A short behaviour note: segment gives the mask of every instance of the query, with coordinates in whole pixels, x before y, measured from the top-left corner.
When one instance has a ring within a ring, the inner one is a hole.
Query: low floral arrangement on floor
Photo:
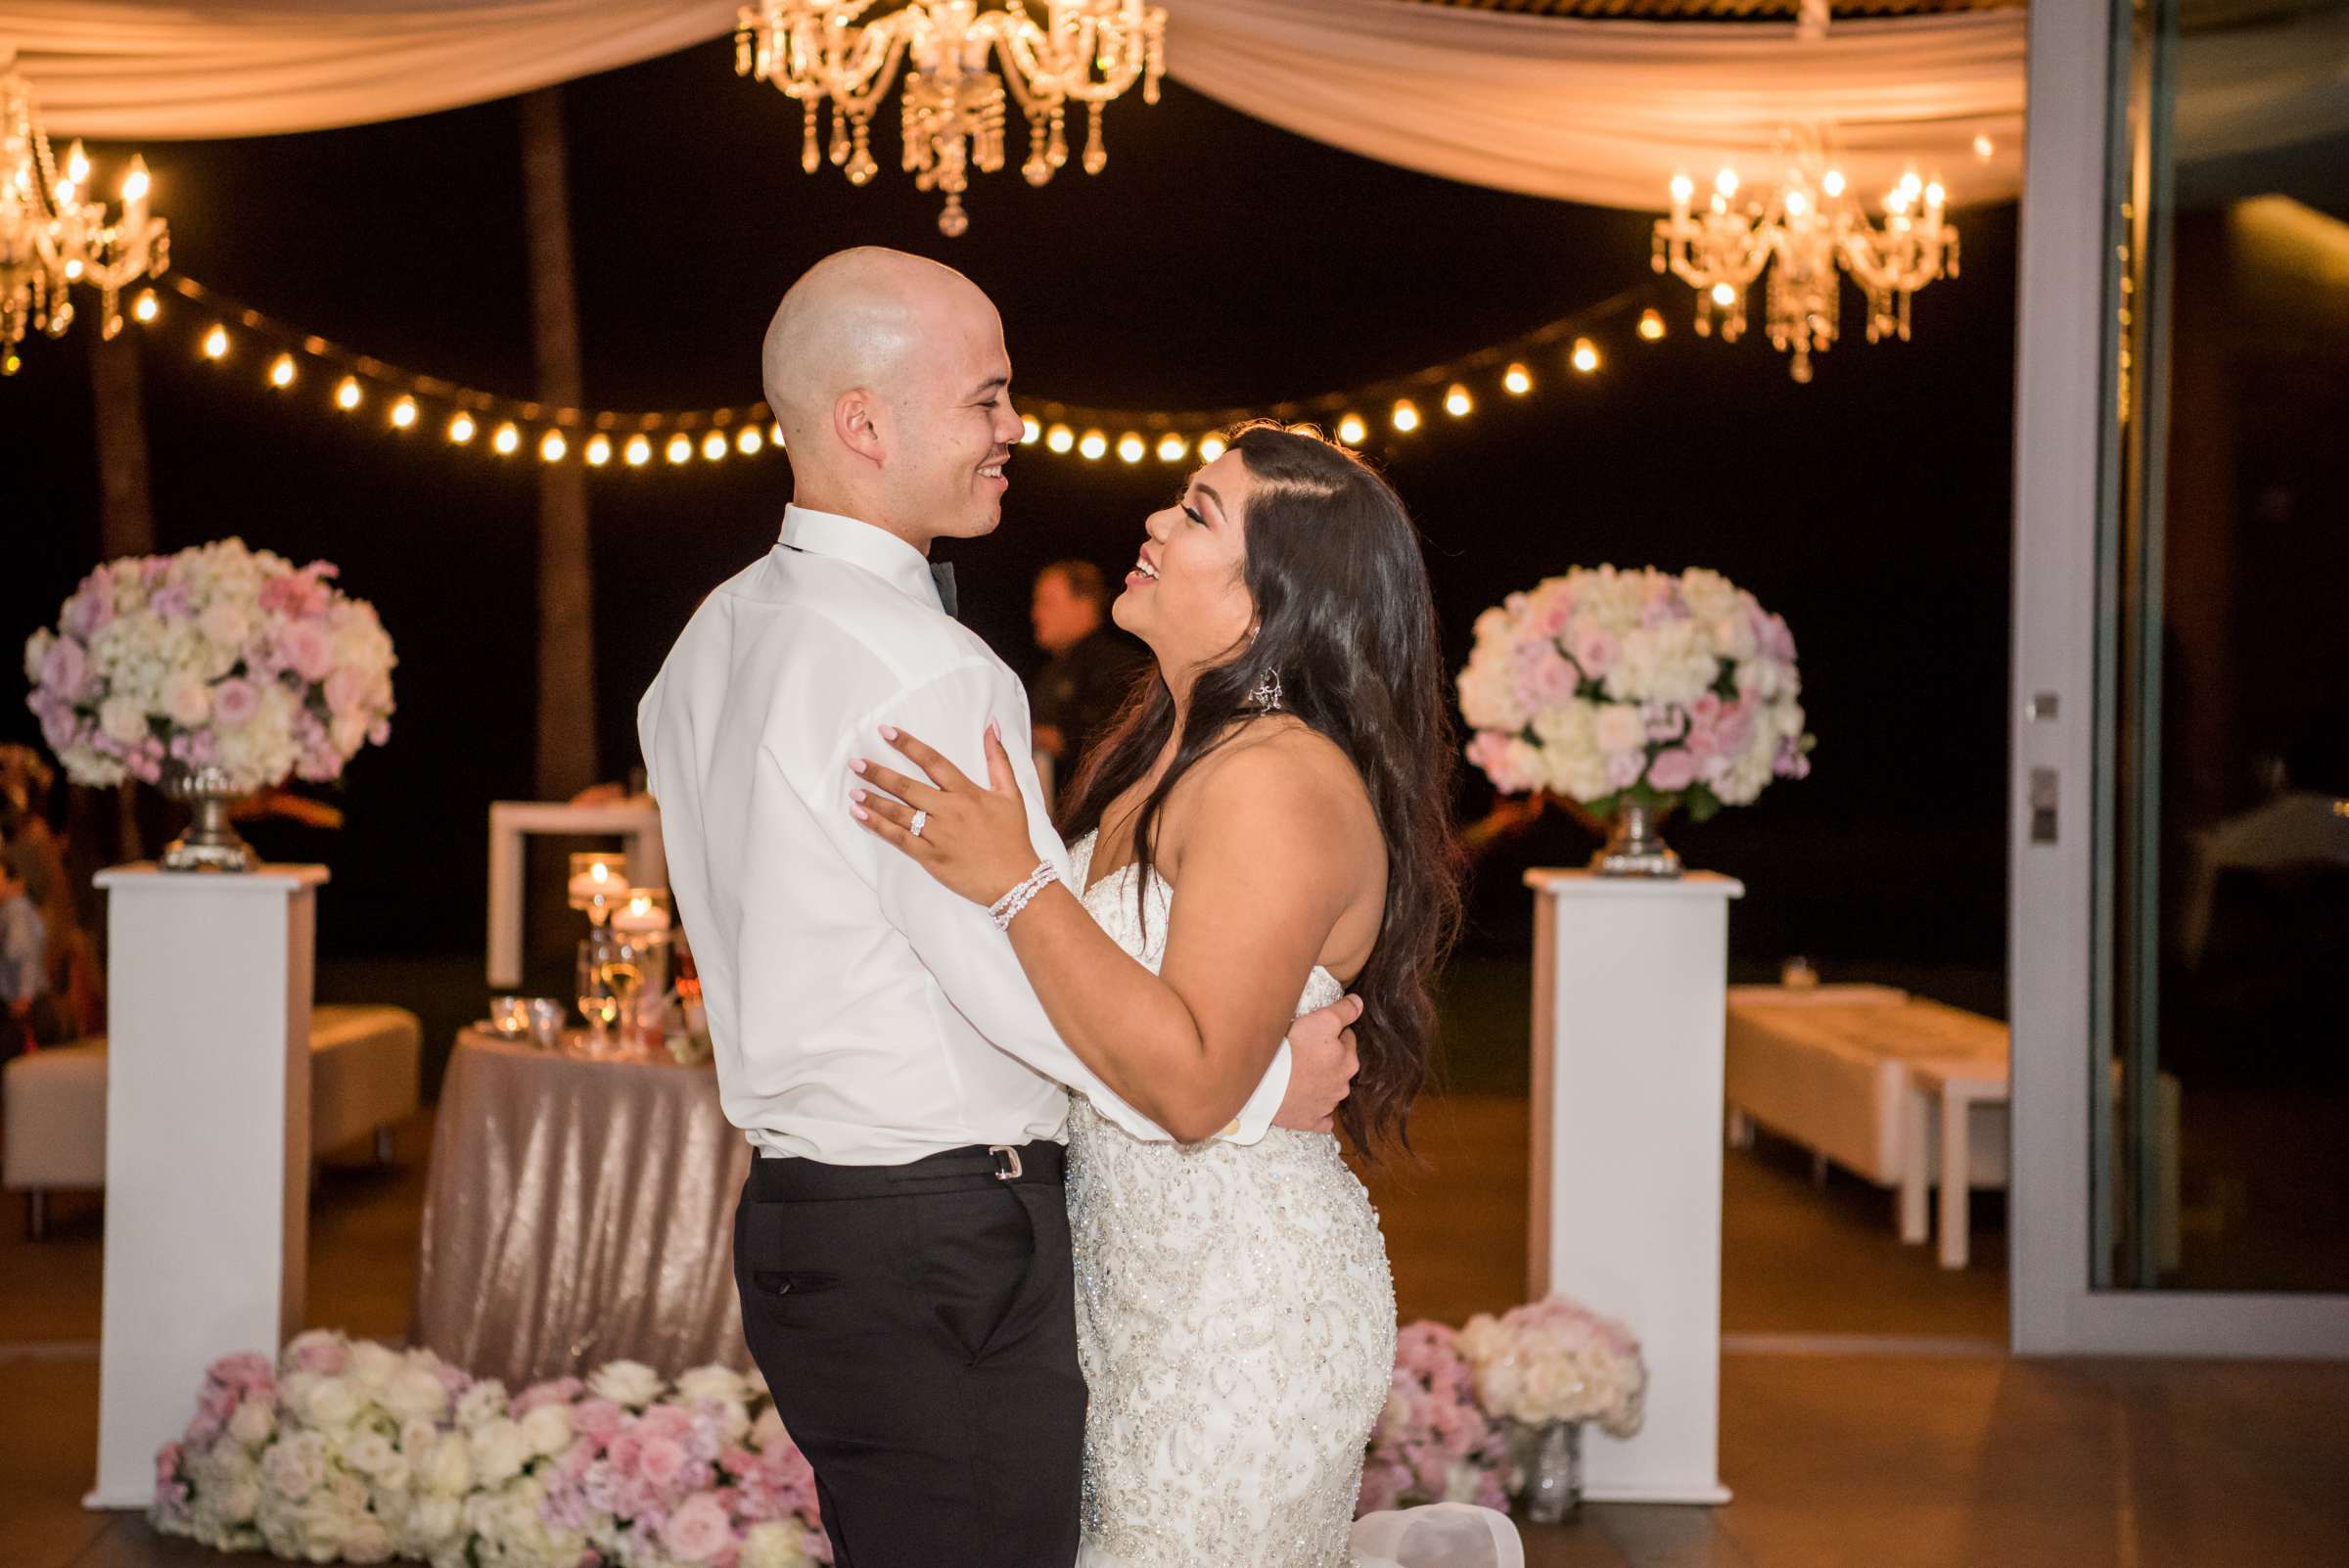
[[[1463,715],[1475,732],[1466,753],[1503,795],[1541,790],[1581,804],[1600,818],[1632,801],[1660,811],[1686,806],[1691,820],[1704,821],[1725,806],[1750,804],[1773,778],[1807,777],[1815,738],[1806,733],[1794,641],[1785,623],[1717,573],[1696,568],[1680,575],[1600,567],[1547,579],[1478,617],[1472,654],[1456,684]]]
[[[444,1568],[806,1568],[832,1562],[811,1469],[785,1430],[760,1380],[713,1364],[668,1381],[652,1368],[626,1360],[511,1393],[496,1379],[476,1379],[435,1356],[314,1329],[292,1341],[275,1363],[259,1354],[229,1355],[210,1367],[189,1428],[158,1453],[154,1527],[224,1551],[259,1551],[314,1563],[414,1560]],[[1424,1320],[1401,1329],[1390,1399],[1368,1444],[1359,1507],[1361,1512],[1451,1499],[1503,1509],[1524,1481],[1506,1424],[1589,1419],[1619,1437],[1637,1429],[1645,1375],[1628,1329],[1559,1297],[1453,1329]]]
[[[670,1384],[650,1368],[626,1360],[511,1394],[496,1380],[476,1380],[424,1350],[399,1352],[320,1329],[295,1339],[274,1366],[260,1354],[228,1356],[211,1367],[187,1433],[159,1453],[154,1525],[222,1550],[265,1550],[288,1559],[372,1563],[406,1557],[441,1568],[797,1568],[831,1562],[811,1473],[758,1382],[719,1365],[694,1369]]]
[[[1637,1340],[1627,1327],[1566,1298],[1554,1297],[1509,1310],[1498,1318],[1479,1314],[1458,1333],[1457,1349],[1471,1366],[1479,1405],[1493,1418],[1537,1426],[1556,1422],[1591,1422],[1613,1437],[1628,1437],[1636,1431],[1642,1418],[1646,1374]]]
[[[63,607],[59,624],[28,639],[24,668],[45,740],[75,783],[108,788],[128,779],[160,784],[168,762],[193,770],[218,767],[236,794],[275,787],[292,774],[310,781],[335,780],[363,745],[389,740],[393,647],[372,607],[335,588],[336,568],[322,561],[301,567],[232,538],[164,556],[119,559],[92,571]]]

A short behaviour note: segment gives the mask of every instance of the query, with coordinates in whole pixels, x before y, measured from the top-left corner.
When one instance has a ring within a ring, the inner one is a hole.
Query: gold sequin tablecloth
[[[439,1100],[424,1216],[414,1330],[416,1341],[476,1375],[502,1377],[510,1388],[629,1358],[670,1374],[715,1360],[745,1370],[750,1365],[731,1268],[731,1221],[752,1153],[741,1132],[725,1121],[711,1068],[677,1066],[665,1056],[602,1059],[510,1042],[478,1030],[460,1034]]]

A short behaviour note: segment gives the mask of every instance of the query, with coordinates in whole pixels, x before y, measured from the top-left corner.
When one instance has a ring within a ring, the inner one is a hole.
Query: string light
[[[1171,464],[1181,461],[1188,449],[1188,444],[1182,437],[1172,432],[1162,437],[1157,445],[1156,451],[1160,461]]]
[[[216,360],[224,358],[228,352],[230,345],[229,337],[224,327],[214,323],[203,341],[202,351],[207,358]]]
[[[1570,356],[1570,362],[1576,371],[1585,374],[1590,374],[1600,366],[1600,356],[1595,346],[1589,338],[1577,338]]]
[[[624,460],[629,467],[643,467],[651,458],[651,442],[646,436],[640,434],[630,438],[624,448]]]
[[[1072,430],[1064,424],[1054,424],[1045,435],[1045,443],[1050,451],[1057,454],[1065,454],[1073,448],[1076,438]]]
[[[1502,382],[1505,391],[1513,396],[1523,396],[1532,390],[1533,382],[1530,373],[1522,363],[1511,363],[1504,372]]]
[[[1023,416],[1021,444],[1035,444],[1041,437],[1041,427],[1035,418]]]
[[[334,401],[339,408],[346,412],[356,409],[362,400],[362,390],[354,377],[345,376],[337,386],[334,395]]]
[[[1468,390],[1463,384],[1453,383],[1447,392],[1444,404],[1447,413],[1455,418],[1464,417],[1473,410],[1473,399]]]
[[[296,362],[291,354],[281,353],[271,364],[267,378],[271,386],[281,389],[291,386],[297,378],[298,370]]]
[[[746,426],[736,436],[736,447],[743,455],[755,455],[763,449],[765,442],[764,434],[757,426]]]
[[[461,445],[469,443],[477,433],[477,423],[469,413],[460,410],[451,419],[447,428],[447,438],[453,443]]]
[[[600,433],[590,438],[584,448],[583,456],[589,466],[600,468],[608,463],[612,454],[612,444],[608,437]]]
[[[701,447],[702,454],[706,460],[714,462],[721,460],[727,455],[728,445],[723,433],[718,431],[712,431],[704,438]]]
[[[1642,312],[1637,327],[1638,336],[1645,341],[1654,342],[1662,340],[1666,335],[1667,330],[1665,320],[1659,311],[1651,307]]]
[[[1212,463],[1220,458],[1228,448],[1228,443],[1221,434],[1211,433],[1199,438],[1198,451],[1202,463]]]
[[[1100,430],[1089,430],[1079,442],[1079,450],[1082,456],[1088,460],[1097,460],[1107,451],[1108,443],[1105,436]]]
[[[1340,441],[1348,445],[1359,446],[1367,438],[1367,426],[1359,414],[1349,412],[1342,417],[1337,428],[1337,435]]]
[[[539,444],[538,453],[543,462],[551,463],[561,462],[568,452],[568,442],[560,430],[549,429],[544,435]]]
[[[1395,404],[1391,414],[1392,426],[1400,433],[1408,434],[1417,430],[1420,423],[1420,415],[1415,403],[1408,399],[1402,399]]]
[[[768,434],[772,444],[779,449],[785,449],[785,441],[783,430],[778,420],[770,424]]]
[[[671,437],[665,446],[664,456],[672,465],[681,465],[689,461],[692,454],[692,445],[690,439],[681,433]]]
[[[134,302],[132,314],[142,325],[154,322],[160,314],[160,302],[153,289],[142,290]]]
[[[391,423],[395,430],[404,432],[413,427],[418,420],[418,408],[412,397],[403,395],[394,403],[390,416]]]
[[[510,422],[501,424],[494,433],[492,438],[492,448],[499,456],[510,456],[518,449],[521,441],[520,432],[516,426]]]
[[[1138,433],[1128,432],[1122,436],[1117,444],[1117,453],[1122,460],[1129,464],[1138,463],[1146,455],[1147,447],[1143,438]]]

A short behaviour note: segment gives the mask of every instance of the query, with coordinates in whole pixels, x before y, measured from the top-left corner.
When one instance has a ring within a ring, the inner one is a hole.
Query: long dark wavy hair
[[[1372,1155],[1391,1142],[1407,1148],[1406,1115],[1425,1079],[1435,1025],[1430,982],[1458,929],[1460,859],[1449,819],[1456,753],[1442,665],[1438,623],[1417,531],[1397,492],[1360,458],[1313,430],[1266,421],[1240,426],[1229,439],[1252,475],[1245,510],[1245,581],[1258,617],[1257,635],[1195,679],[1172,764],[1146,797],[1133,826],[1138,890],[1154,863],[1156,831],[1165,803],[1190,769],[1265,715],[1252,697],[1268,672],[1277,674],[1282,710],[1337,744],[1366,785],[1389,857],[1385,903],[1375,947],[1350,989],[1366,1003],[1357,1033],[1360,1070],[1337,1117],[1354,1146]],[[1149,772],[1175,730],[1175,705],[1164,676],[1154,667],[1138,680],[1116,721],[1073,782],[1060,826],[1071,840],[1098,827],[1110,803]]]

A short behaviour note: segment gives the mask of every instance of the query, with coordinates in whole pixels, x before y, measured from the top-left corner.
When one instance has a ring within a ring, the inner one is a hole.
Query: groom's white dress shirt
[[[940,750],[972,779],[986,780],[984,728],[997,721],[1029,807],[1032,841],[1067,874],[1068,853],[1049,824],[1032,761],[1028,705],[1021,684],[980,638],[944,613],[924,556],[900,538],[852,519],[791,506],[777,547],[711,594],[694,615],[639,707],[639,737],[662,818],[673,897],[701,975],[724,1112],[762,1153],[850,1165],[898,1164],[967,1144],[1016,1144],[1062,1135],[1068,1084],[1136,1136],[1168,1136],[1105,1086],[1060,1039],[988,911],[953,894],[849,815],[850,761],[868,756],[916,772],[879,737],[882,723],[897,725]],[[1285,1042],[1227,1137],[1261,1139],[1287,1088],[1290,1055]]]

